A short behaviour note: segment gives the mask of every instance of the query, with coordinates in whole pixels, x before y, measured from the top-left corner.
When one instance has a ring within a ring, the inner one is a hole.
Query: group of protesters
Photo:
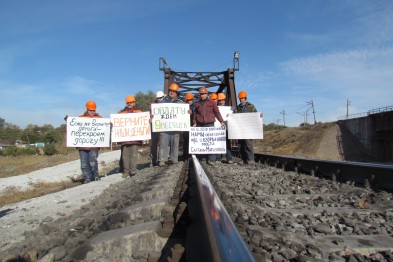
[[[221,127],[226,129],[226,124],[220,112],[218,106],[225,106],[225,101],[226,97],[224,93],[211,93],[210,96],[206,87],[201,87],[198,91],[199,95],[197,99],[193,93],[187,93],[184,98],[184,102],[179,99],[179,87],[176,83],[170,84],[168,95],[158,99],[155,103],[189,103],[190,124],[194,127],[214,127],[216,120],[220,123]],[[183,159],[189,158],[189,132],[169,131],[171,132],[160,132],[158,136],[159,146],[152,140],[151,149],[152,161],[153,165],[165,166],[167,164],[174,164],[178,163],[179,157],[179,144],[180,134],[183,133]],[[242,163],[249,164],[254,163],[253,139],[239,139],[238,142],[240,155],[242,159]],[[240,103],[236,106],[232,108],[233,113],[240,113],[257,112],[254,105],[247,101],[247,93],[241,90],[238,95]],[[221,155],[215,154],[206,154],[199,157],[206,157],[206,163],[215,166],[217,162],[221,162]],[[231,153],[231,142],[228,138],[228,131],[226,130],[226,163],[233,164],[233,157]]]
[[[213,127],[217,119],[222,128],[226,129],[226,125],[218,107],[219,106],[225,106],[225,101],[226,97],[224,93],[214,94],[216,93],[209,93],[206,87],[200,87],[198,97],[192,93],[188,93],[184,96],[185,101],[181,100],[178,84],[172,83],[169,87],[168,94],[158,91],[155,99],[151,104],[160,103],[189,103],[189,108],[190,122],[192,127]],[[152,164],[162,167],[168,164],[177,164],[179,161],[179,146],[181,135],[183,139],[183,153],[182,158],[186,159],[190,156],[189,149],[189,132],[185,131],[163,131],[161,132],[151,132],[151,150]],[[143,141],[124,141],[119,143],[121,146],[121,155],[120,164],[123,177],[129,177],[134,176],[137,172],[137,163],[138,149]],[[99,147],[78,147],[81,164],[81,168],[84,178],[84,183],[88,183],[92,181],[99,180],[98,167],[98,160],[97,162]],[[253,139],[240,139],[238,143],[243,163],[248,164],[254,163]],[[233,113],[257,112],[255,106],[247,101],[247,93],[243,91],[238,92],[239,103],[237,106],[232,108]],[[130,95],[125,98],[126,105],[118,114],[138,113],[143,111],[137,109],[135,97]],[[98,118],[102,118],[96,111],[96,103],[90,99],[86,104],[86,111],[79,117]],[[213,154],[206,154],[199,157],[206,157],[206,163],[215,166],[215,162],[221,161],[221,155]],[[230,142],[227,132],[226,145],[226,163],[233,164],[233,158],[230,149]],[[153,116],[150,111],[150,123],[152,126],[152,121]]]

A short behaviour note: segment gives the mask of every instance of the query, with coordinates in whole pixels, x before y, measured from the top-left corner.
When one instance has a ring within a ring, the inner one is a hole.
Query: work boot
[[[159,165],[160,167],[165,166],[165,162],[163,161],[159,161]]]

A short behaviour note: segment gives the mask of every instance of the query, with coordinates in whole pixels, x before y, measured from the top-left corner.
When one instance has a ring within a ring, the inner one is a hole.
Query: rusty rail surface
[[[191,170],[192,182],[194,190],[190,191],[191,197],[191,201],[188,206],[193,206],[193,209],[190,208],[190,215],[192,222],[188,228],[187,237],[187,261],[254,261],[253,257],[234,224],[230,218],[224,206],[218,197],[206,174],[197,158],[193,154],[192,159],[193,170]]]
[[[282,167],[286,170],[291,170],[308,173],[312,175],[325,177],[340,181],[351,181],[366,187],[379,188],[393,190],[393,165],[356,162],[323,160],[280,155],[262,154],[255,154],[255,161],[265,163],[278,167]]]

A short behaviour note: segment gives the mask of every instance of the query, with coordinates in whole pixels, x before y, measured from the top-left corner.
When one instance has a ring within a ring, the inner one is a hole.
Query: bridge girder
[[[159,68],[164,71],[164,92],[168,94],[169,86],[173,83],[177,83],[179,86],[179,92],[182,97],[187,93],[193,93],[198,96],[198,91],[200,87],[205,86],[209,91],[209,93],[224,93],[226,96],[226,105],[231,106],[236,105],[236,92],[234,80],[234,74],[236,70],[235,68],[228,68],[228,70],[219,72],[179,72],[171,70],[169,67]]]

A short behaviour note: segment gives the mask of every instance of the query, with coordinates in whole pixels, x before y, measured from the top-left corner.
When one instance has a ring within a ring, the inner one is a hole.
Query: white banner
[[[110,118],[95,118],[73,117],[67,117],[67,147],[110,147]]]
[[[226,154],[226,130],[221,127],[191,127],[189,137],[189,154]]]
[[[114,114],[111,114],[112,132],[112,142],[137,141],[143,140],[147,140],[151,139],[151,134],[149,118],[150,119],[150,112],[141,112],[139,113]]]
[[[254,112],[252,113],[239,113],[231,114],[228,118],[227,124],[228,126],[228,139],[263,139],[263,118],[261,118],[261,112]]]
[[[218,108],[222,117],[224,121],[227,121],[229,115],[233,113],[233,109],[232,111],[231,106],[218,106]],[[217,117],[214,124],[215,127],[221,127],[221,123],[217,120]]]
[[[188,104],[174,103],[156,103],[151,105],[151,109],[153,116],[152,122],[153,132],[179,131],[189,131],[190,125],[190,114],[188,114],[189,106]]]

